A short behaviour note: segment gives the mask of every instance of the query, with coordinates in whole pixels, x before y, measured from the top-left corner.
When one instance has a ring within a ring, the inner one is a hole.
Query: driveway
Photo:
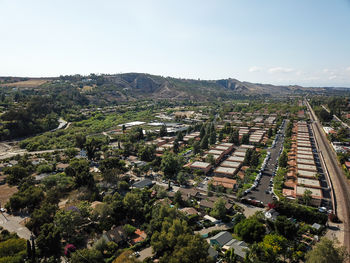
[[[17,216],[8,215],[7,213],[0,213],[0,226],[2,226],[2,227],[10,232],[16,232],[19,237],[29,240],[30,238],[31,233],[21,222],[25,220],[25,218]]]
[[[228,223],[230,224],[220,224],[207,228],[203,228],[203,229],[199,231],[195,231],[196,235],[197,233],[201,235],[207,234],[212,231],[217,230],[226,230],[230,228],[231,226],[232,228],[232,224]]]

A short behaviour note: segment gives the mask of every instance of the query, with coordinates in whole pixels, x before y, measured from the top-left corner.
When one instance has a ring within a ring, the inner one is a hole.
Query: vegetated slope
[[[220,98],[232,98],[241,95],[262,95],[295,94],[313,91],[325,91],[321,88],[314,89],[298,86],[277,86],[266,84],[259,84],[244,82],[234,79],[208,80],[178,79],[179,78],[164,77],[140,73],[125,73],[127,74],[104,75],[106,82],[105,86],[113,85],[118,90],[126,97],[131,98],[144,98],[146,97],[160,99],[185,99],[208,100]]]
[[[322,88],[306,88],[299,86],[278,86],[267,84],[262,84],[242,82],[233,78],[217,80],[203,80],[183,79],[159,76],[141,73],[124,73],[126,74],[103,75],[98,75],[92,74],[88,76],[82,76],[78,75],[70,76],[63,76],[59,78],[52,78],[52,83],[59,86],[60,80],[66,84],[68,82],[78,88],[88,98],[91,103],[99,104],[104,103],[111,103],[119,101],[131,101],[141,99],[173,99],[177,100],[186,99],[207,101],[207,100],[239,98],[249,95],[257,96],[266,95],[277,95],[298,94],[308,92],[321,92],[326,90]],[[49,86],[48,82],[40,87],[45,88]],[[89,85],[87,90],[85,85]]]

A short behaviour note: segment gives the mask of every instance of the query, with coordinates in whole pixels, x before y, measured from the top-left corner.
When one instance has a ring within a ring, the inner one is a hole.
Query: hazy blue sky
[[[135,72],[144,72],[166,76],[189,78],[214,79],[231,77],[246,81],[279,84],[298,84],[310,86],[350,86],[350,0],[197,0],[146,0],[140,1],[126,0],[122,1],[62,0],[57,1],[45,0],[0,0],[0,75],[33,76],[57,76],[63,74],[73,74]]]

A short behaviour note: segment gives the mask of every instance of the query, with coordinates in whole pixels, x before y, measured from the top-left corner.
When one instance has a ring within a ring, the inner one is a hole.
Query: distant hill
[[[157,76],[148,74],[138,73],[125,73],[127,74],[106,75],[104,76],[108,84],[112,84],[124,90],[124,93],[137,98],[146,96],[153,98],[160,98],[183,99],[183,98],[194,99],[209,100],[213,98],[224,98],[235,97],[238,95],[274,95],[297,94],[308,92],[320,92],[326,90],[322,88],[306,88],[294,85],[292,86],[278,86],[267,84],[259,84],[246,82],[242,82],[236,79],[204,80],[183,79]]]
[[[106,102],[121,101],[126,101],[151,98],[154,99],[178,99],[203,100],[224,99],[237,98],[247,96],[270,96],[322,92],[327,92],[326,88],[307,88],[295,85],[289,86],[281,86],[244,82],[232,78],[216,80],[203,80],[183,79],[153,75],[142,73],[124,73],[126,74],[102,75],[98,75],[92,74],[88,76],[75,75],[71,76],[64,76],[57,78],[30,78],[0,77],[0,86],[7,86],[21,88],[49,88],[51,83],[56,87],[63,83],[66,85],[69,83],[80,90],[92,102],[98,102],[102,100]],[[34,86],[37,82],[37,87]]]

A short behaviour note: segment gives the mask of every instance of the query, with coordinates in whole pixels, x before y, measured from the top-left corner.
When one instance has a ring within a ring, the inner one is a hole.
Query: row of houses
[[[252,149],[256,148],[252,145],[242,145],[236,149],[231,156],[230,156],[224,161],[214,170],[214,175],[217,176],[221,177],[234,178],[242,166],[245,158],[246,153],[248,149]]]
[[[317,169],[314,158],[312,146],[310,140],[310,134],[308,124],[302,120],[294,124],[291,150],[288,155],[288,159],[289,169],[287,175],[287,179],[284,184],[283,194],[290,198],[302,198],[306,191],[310,191],[312,199],[311,204],[316,206],[320,206],[323,196],[320,182],[317,178]]]
[[[266,131],[259,129],[260,130],[255,130],[254,132],[250,134],[249,141],[249,143],[254,144],[258,144],[262,142],[263,138],[266,133]]]

